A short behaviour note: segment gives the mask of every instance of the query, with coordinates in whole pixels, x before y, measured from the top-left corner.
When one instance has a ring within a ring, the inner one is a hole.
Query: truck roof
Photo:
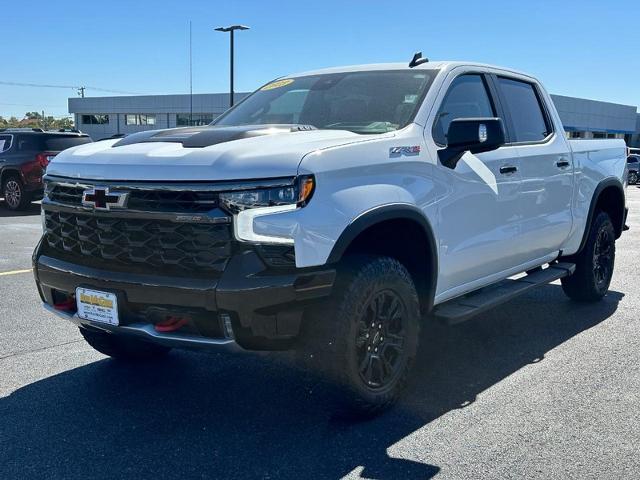
[[[281,78],[298,77],[312,75],[336,73],[356,72],[360,71],[393,70],[449,70],[461,66],[472,66],[485,68],[532,77],[529,74],[519,71],[513,69],[475,62],[455,61],[435,61],[431,62],[427,62],[412,68],[408,66],[408,62],[384,63],[355,65],[327,68],[301,72]]]

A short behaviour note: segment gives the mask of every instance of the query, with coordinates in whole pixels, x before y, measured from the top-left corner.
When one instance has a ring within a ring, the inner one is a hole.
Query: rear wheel
[[[6,206],[10,210],[20,210],[25,208],[30,201],[30,194],[24,190],[24,186],[19,177],[15,175],[11,175],[4,180],[2,187],[2,191]]]
[[[338,413],[371,416],[381,412],[391,406],[398,398],[406,383],[409,371],[417,349],[420,315],[417,293],[410,275],[404,266],[393,258],[365,256],[348,259],[340,274],[330,301],[322,308],[315,311],[306,318],[304,358],[330,389],[337,403]]]
[[[630,172],[628,176],[628,183],[631,185],[636,185],[638,182],[638,172],[632,171],[634,172]]]
[[[99,352],[118,360],[127,361],[142,361],[155,359],[164,357],[171,350],[170,348],[146,342],[133,338],[124,337],[93,329],[80,328],[80,332],[89,345]]]
[[[598,212],[591,226],[585,246],[580,254],[570,258],[576,265],[575,274],[562,279],[562,286],[565,294],[574,300],[591,302],[599,300],[604,297],[608,290],[614,270],[615,254],[615,230],[608,214],[604,212]]]

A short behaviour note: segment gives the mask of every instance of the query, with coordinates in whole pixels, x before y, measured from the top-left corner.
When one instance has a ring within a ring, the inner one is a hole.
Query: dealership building
[[[74,117],[75,125],[81,130],[97,140],[121,134],[128,134],[146,130],[208,124],[227,109],[229,104],[229,94],[215,93],[211,94],[195,94],[101,97],[69,98],[69,111]],[[635,106],[556,95],[552,95],[553,100],[563,122],[567,137],[575,139],[616,138],[625,139],[628,145],[640,147],[640,117]],[[236,102],[245,97],[248,93],[236,93],[234,97]]]

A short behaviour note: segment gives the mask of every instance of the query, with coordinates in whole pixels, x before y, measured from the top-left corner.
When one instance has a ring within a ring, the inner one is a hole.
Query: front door
[[[521,216],[518,198],[521,186],[520,168],[517,147],[505,146],[494,151],[477,154],[466,153],[453,170],[439,164],[434,170],[438,183],[444,191],[437,207],[437,228],[440,254],[439,277],[437,292],[438,301],[442,301],[480,286],[497,275],[519,264],[521,257],[517,249]],[[449,86],[433,123],[432,135],[435,142],[439,147],[446,145],[446,133],[451,120],[458,118],[477,118],[498,116],[486,79],[482,74],[468,73],[456,77]]]

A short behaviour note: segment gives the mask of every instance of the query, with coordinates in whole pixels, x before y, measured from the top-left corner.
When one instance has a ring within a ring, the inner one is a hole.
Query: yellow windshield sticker
[[[262,91],[274,89],[282,87],[290,84],[294,82],[294,79],[284,79],[282,80],[275,81],[273,82],[268,84],[261,88]]]

